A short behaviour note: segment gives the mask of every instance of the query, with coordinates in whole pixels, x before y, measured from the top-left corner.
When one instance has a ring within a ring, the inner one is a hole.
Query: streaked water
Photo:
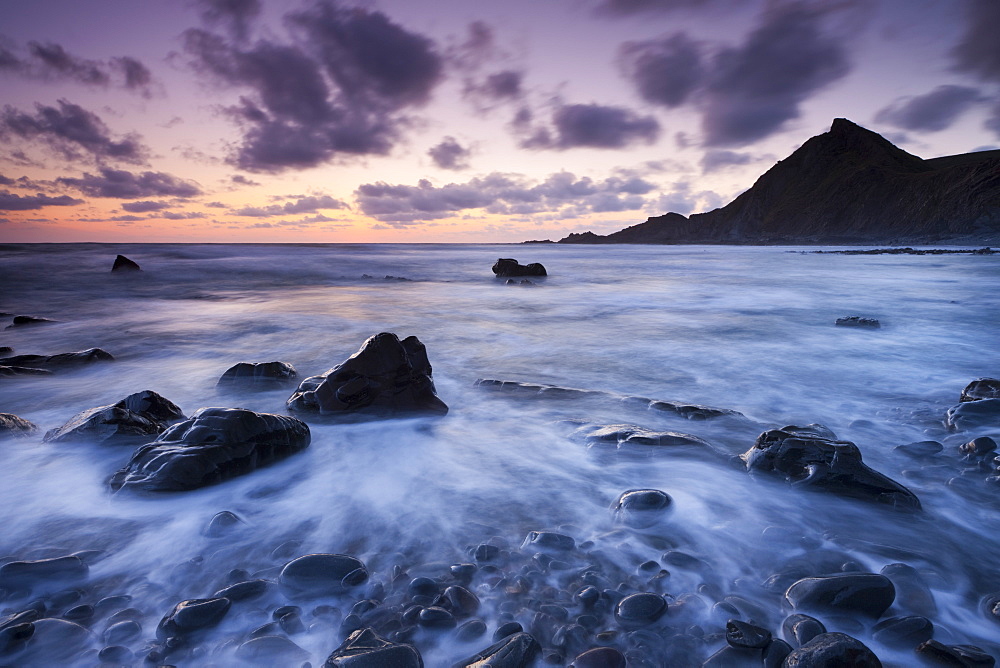
[[[1,331],[0,342],[19,353],[53,354],[100,346],[117,360],[49,377],[0,378],[0,409],[40,425],[37,438],[3,442],[0,504],[6,509],[0,549],[6,561],[98,549],[81,601],[112,594],[131,594],[145,632],[127,645],[138,653],[161,617],[179,600],[206,597],[224,585],[233,568],[271,578],[288,558],[283,551],[351,553],[367,563],[374,581],[389,582],[394,565],[437,578],[452,563],[471,561],[468,548],[491,539],[516,547],[530,530],[561,530],[628,573],[664,554],[664,542],[709,564],[710,571],[672,570],[665,590],[675,597],[696,592],[703,581],[771,607],[775,601],[745,585],[764,581],[779,562],[819,546],[846,551],[866,571],[904,560],[923,572],[937,599],[937,639],[990,647],[1000,629],[977,608],[981,596],[1000,590],[1000,489],[979,486],[988,473],[967,474],[969,488],[946,484],[962,472],[957,446],[979,435],[1000,436],[1000,428],[948,434],[941,421],[969,380],[1000,374],[1000,256],[847,256],[790,252],[783,248],[368,245],[52,245],[0,247],[0,311],[52,318],[59,323]],[[334,424],[312,422],[312,446],[274,467],[205,490],[150,498],[110,494],[104,482],[131,455],[132,447],[44,443],[40,436],[81,411],[151,388],[191,413],[201,406],[235,406],[282,414],[288,391],[220,395],[214,387],[219,375],[236,362],[288,361],[304,376],[323,372],[356,351],[366,338],[383,330],[419,338],[427,347],[439,395],[451,409],[448,417]],[[595,449],[568,438],[564,419],[675,430],[700,436],[730,455],[746,451],[764,428],[817,422],[859,445],[868,464],[915,491],[926,509],[917,517],[760,481],[721,460],[655,448]],[[516,398],[472,387],[483,376],[732,408],[750,419],[693,422],[623,404],[611,395],[585,401]],[[655,538],[615,526],[607,508],[623,490],[658,488],[673,496],[675,509]],[[185,665],[239,665],[231,649],[270,617],[268,606],[248,604],[234,609]],[[420,631],[414,640],[429,667],[447,665],[488,646],[505,594],[478,583],[489,635],[470,643],[458,643],[446,632]],[[507,286],[489,270],[499,256],[545,264],[551,276],[532,286]],[[316,619],[309,631],[291,637],[318,666],[341,641],[337,626]],[[929,438],[945,443],[945,450],[926,471],[892,447]],[[247,522],[223,541],[202,535],[207,522],[221,510],[233,511]],[[867,628],[846,628],[891,664],[906,665],[912,656],[877,645]],[[844,315],[876,317],[884,326],[875,332],[833,326]],[[141,264],[142,274],[110,274],[116,252]],[[711,634],[721,632],[704,591],[705,613],[690,620]],[[760,537],[770,525],[804,540],[776,545]],[[0,600],[0,610],[22,610],[27,600]],[[95,623],[92,649],[100,649],[103,626]],[[300,603],[308,627],[314,603]],[[93,655],[80,655],[78,665],[95,665]],[[582,549],[573,567],[589,564]],[[335,602],[345,612],[354,601]]]

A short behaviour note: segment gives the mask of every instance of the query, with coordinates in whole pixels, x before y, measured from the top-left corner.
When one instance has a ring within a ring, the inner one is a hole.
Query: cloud
[[[451,183],[438,187],[423,179],[415,186],[390,184],[383,182],[363,184],[354,193],[362,212],[383,222],[398,226],[456,216],[467,210],[481,209],[487,213],[509,215],[527,215],[558,211],[562,217],[573,217],[584,214],[611,211],[637,210],[647,204],[642,196],[656,187],[636,176],[627,178],[613,177],[598,182],[586,177],[578,178],[569,172],[558,172],[540,182],[529,180],[522,175],[497,173],[471,179],[464,183]]]
[[[777,4],[764,11],[762,23],[751,32],[742,46],[721,49],[714,57],[707,85],[701,100],[703,132],[707,146],[741,146],[766,137],[780,130],[785,123],[800,116],[800,104],[810,96],[846,75],[851,69],[846,45],[840,37],[828,32],[824,20],[845,4],[810,5],[798,2],[789,4]]]
[[[265,207],[247,207],[231,211],[232,215],[252,217],[272,217],[292,214],[315,213],[320,209],[334,209],[347,208],[347,204],[328,195],[310,196],[300,198],[293,202],[287,202],[282,205],[272,205]]]
[[[619,60],[627,78],[631,80],[643,98],[649,102],[672,108],[685,103],[691,95],[704,81],[705,69],[702,59],[702,46],[682,32],[659,39],[624,43],[619,50]]]
[[[260,186],[261,184],[243,175],[237,174],[231,176],[231,182],[239,185],[246,186]]]
[[[136,199],[152,197],[175,197],[186,198],[202,194],[200,188],[195,184],[166,173],[149,171],[138,173],[101,167],[99,176],[85,172],[81,178],[60,177],[58,183],[75,188],[89,196],[125,199]]]
[[[941,85],[925,95],[901,98],[878,111],[875,117],[876,122],[887,123],[906,130],[915,131],[939,131],[948,128],[965,112],[976,104],[985,100],[979,90],[969,87],[953,85]]]
[[[713,191],[703,191],[693,192],[689,182],[679,182],[674,184],[671,191],[663,194],[647,206],[647,211],[653,215],[662,215],[669,212],[679,213],[683,215],[688,215],[695,212],[702,212],[715,209],[722,205],[723,201],[722,197]]]
[[[954,63],[953,68],[958,71],[970,74],[988,82],[1000,82],[1000,42],[998,42],[998,31],[1000,31],[1000,4],[993,0],[967,0],[965,4],[966,31],[951,52]]]
[[[170,204],[166,202],[160,202],[145,200],[140,201],[122,203],[121,208],[125,211],[132,213],[143,213],[159,211],[169,208]]]
[[[709,4],[712,0],[601,0],[596,8],[598,13],[617,15],[625,15],[643,12],[662,12],[685,9],[699,8]]]
[[[272,172],[313,167],[343,156],[385,155],[393,148],[408,120],[401,112],[425,104],[442,75],[442,60],[430,39],[396,25],[380,12],[356,8],[344,9],[332,2],[318,2],[304,11],[286,16],[299,41],[290,45],[261,40],[245,50],[216,34],[194,29],[184,32],[184,47],[197,70],[221,83],[251,90],[228,113],[243,129],[243,138],[229,162],[249,172]]]
[[[23,196],[11,193],[7,191],[0,191],[0,210],[33,210],[40,209],[47,206],[71,206],[83,204],[84,200],[76,199],[65,195],[61,196],[49,196],[42,193],[38,193],[33,196]]]
[[[0,185],[7,185],[5,186],[13,185],[16,181],[2,174],[0,174]]]
[[[177,212],[165,211],[155,216],[149,216],[152,217],[158,217],[171,220],[202,219],[207,217],[203,212]]]
[[[110,83],[110,76],[100,62],[73,57],[60,45],[52,43],[43,44],[38,42],[29,42],[28,47],[31,56],[41,63],[45,71],[60,75],[61,77],[89,85],[105,86]]]
[[[610,149],[624,148],[637,143],[651,144],[659,137],[660,125],[653,116],[641,116],[625,108],[590,104],[567,104],[558,106],[553,113],[552,128],[540,127],[532,129],[530,135],[521,142],[521,147],[535,149],[567,149],[579,147]],[[529,127],[525,122],[530,123],[530,111],[527,118],[523,116],[514,122],[522,127]]]
[[[148,151],[135,134],[128,135],[118,140],[113,139],[108,128],[97,115],[65,100],[58,100],[58,108],[36,104],[36,112],[33,116],[6,105],[0,116],[0,138],[8,140],[12,137],[28,140],[38,140],[48,145],[69,160],[80,160],[88,156],[99,161],[108,160],[136,164],[144,164]]]
[[[524,99],[525,93],[523,86],[524,73],[514,70],[502,70],[488,75],[478,82],[472,79],[466,79],[462,93],[464,98],[475,105],[480,112],[485,112],[500,104]]]
[[[113,85],[148,97],[153,80],[151,72],[140,60],[127,56],[115,57],[107,61],[87,59],[70,54],[60,44],[33,42],[27,44],[28,56],[23,58],[10,49],[0,47],[0,71],[18,75],[28,79],[43,80],[69,81],[93,87],[107,87]]]
[[[994,103],[993,109],[990,115],[984,123],[984,127],[990,130],[1000,139],[1000,99]]]
[[[754,157],[748,153],[742,153],[726,150],[720,150],[716,149],[707,151],[702,158],[701,163],[703,173],[707,173],[714,172],[729,166],[745,165],[755,161]]]
[[[453,170],[460,170],[469,168],[468,160],[471,155],[471,150],[460,145],[454,137],[449,136],[444,138],[441,142],[428,150],[428,153],[434,162],[439,168]]]
[[[261,8],[259,0],[199,0],[198,4],[202,7],[201,15],[204,21],[211,24],[224,24],[237,39],[245,39],[249,32],[250,23],[260,14]]]

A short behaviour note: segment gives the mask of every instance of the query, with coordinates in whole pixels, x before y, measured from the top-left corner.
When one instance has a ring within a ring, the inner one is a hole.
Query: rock
[[[471,619],[458,626],[455,633],[455,638],[461,642],[469,642],[482,636],[487,631],[487,627],[484,621],[479,619]]]
[[[283,666],[300,665],[310,658],[311,654],[284,636],[268,635],[253,638],[243,643],[236,649],[235,656],[239,659],[252,665],[273,666]]]
[[[135,262],[120,254],[117,255],[111,270],[113,272],[128,272],[141,271],[140,266]]]
[[[585,651],[577,656],[571,664],[571,668],[626,668],[627,664],[625,656],[617,649],[610,647],[600,647]]]
[[[446,588],[442,595],[446,608],[459,618],[464,618],[472,616],[479,610],[480,604],[479,598],[472,592],[464,587],[457,585],[453,585]]]
[[[985,399],[995,399],[1000,398],[1000,379],[988,378],[980,378],[969,383],[963,390],[960,396],[960,402],[970,402]]]
[[[520,265],[516,259],[505,258],[501,258],[496,261],[492,268],[493,273],[498,277],[546,276],[547,273],[543,265],[539,263],[533,263],[526,265]]]
[[[620,447],[624,445],[678,446],[696,446],[712,448],[707,442],[693,435],[670,431],[658,432],[631,425],[584,425],[575,430],[571,436],[579,438],[590,444],[608,443]]]
[[[169,428],[156,440],[141,447],[133,454],[128,464],[113,475],[108,483],[114,491],[124,488],[148,491],[185,491],[221,482],[236,476],[245,474],[284,458],[307,447],[311,441],[308,425],[293,417],[227,408],[202,408],[191,418]]]
[[[236,583],[228,586],[220,590],[213,594],[213,598],[226,598],[233,602],[238,602],[258,598],[268,592],[274,586],[271,581],[263,579],[255,579]]]
[[[539,645],[529,633],[520,632],[506,637],[475,655],[457,663],[453,664],[452,668],[528,668],[535,656],[540,650]]]
[[[142,628],[140,624],[133,620],[126,620],[110,625],[105,631],[102,638],[105,645],[116,645],[121,644],[138,637],[142,632]]]
[[[24,649],[25,644],[32,636],[35,630],[34,625],[30,622],[19,622],[0,626],[0,656],[14,653]]]
[[[155,392],[147,390],[129,396],[114,404],[96,407],[77,414],[61,427],[47,431],[43,440],[47,442],[87,441],[119,444],[145,442],[163,432],[169,423],[185,417],[179,407]]]
[[[943,451],[943,444],[938,441],[930,440],[925,440],[901,445],[894,447],[894,451],[915,459],[928,459],[938,454]]]
[[[27,437],[32,435],[37,432],[38,428],[34,423],[9,413],[0,413],[0,439],[11,437]]]
[[[212,598],[210,599],[192,599],[183,601],[175,605],[171,612],[162,618],[156,629],[156,635],[158,639],[163,640],[180,636],[203,629],[214,627],[224,618],[231,605],[230,599],[222,598]]]
[[[892,617],[881,621],[873,627],[873,639],[885,645],[902,649],[914,649],[920,644],[932,638],[934,631],[934,624],[924,616],[906,616],[904,617]]]
[[[13,353],[14,349],[9,346],[0,346],[0,356],[9,356]]]
[[[89,568],[85,562],[77,556],[72,555],[43,559],[19,561],[11,561],[0,566],[0,589],[15,590],[20,590],[55,581],[74,581],[86,578],[89,572]]]
[[[945,425],[952,431],[961,431],[983,427],[989,427],[1000,428],[1000,399],[994,398],[989,398],[959,404],[949,409],[946,416]],[[4,360],[0,360],[1,365]]]
[[[808,615],[802,614],[791,614],[782,623],[782,636],[794,647],[798,647],[805,644],[817,636],[827,632],[825,626],[818,620]]]
[[[536,550],[551,551],[566,551],[573,550],[575,546],[575,541],[572,537],[554,532],[542,531],[532,531],[527,535],[522,544],[522,549],[527,548]]]
[[[760,666],[763,652],[759,649],[749,649],[737,648],[729,645],[725,645],[701,664],[701,668],[747,668]]]
[[[786,600],[796,609],[814,610],[824,612],[856,614],[878,619],[891,605],[895,598],[895,589],[890,579],[884,575],[869,573],[845,573],[824,576],[804,578],[791,585],[785,593]]]
[[[889,505],[899,509],[920,510],[920,501],[910,490],[863,464],[860,450],[851,442],[808,436],[800,436],[780,430],[771,430],[760,434],[752,448],[741,456],[749,472],[779,475],[793,485],[826,491],[841,496]]]
[[[222,537],[241,524],[245,524],[245,522],[235,514],[230,511],[221,511],[212,517],[208,525],[202,533],[208,537],[215,538]]]
[[[786,657],[790,654],[793,649],[791,645],[781,639],[772,638],[772,640],[762,653],[763,664],[763,668],[782,668]]]
[[[359,351],[339,365],[320,375],[305,379],[287,401],[288,408],[298,411],[317,411],[321,414],[342,414],[362,411],[378,415],[415,414],[445,415],[449,408],[437,397],[431,376],[432,370],[423,344],[414,335],[401,341],[393,333],[380,333],[366,340]]]
[[[995,659],[977,646],[967,645],[945,645],[938,641],[931,639],[920,644],[916,650],[918,655],[937,664],[965,668],[970,668],[980,666],[987,668],[995,666]]]
[[[635,527],[648,527],[657,523],[667,516],[672,510],[672,498],[663,491],[652,489],[634,489],[623,492],[611,507],[617,521]]]
[[[9,329],[46,324],[57,322],[53,320],[45,318],[25,315],[18,315],[13,318],[12,324],[8,325],[5,329]]]
[[[982,600],[981,608],[986,617],[995,622],[1000,623],[1000,592],[995,593],[987,596]]]
[[[521,624],[515,621],[511,621],[499,625],[495,631],[492,639],[495,643],[505,638],[522,632],[523,628]]]
[[[858,316],[845,316],[837,319],[835,324],[838,326],[865,328],[869,328],[873,329],[880,328],[880,323],[877,319]]]
[[[726,642],[732,647],[740,649],[764,649],[771,642],[772,636],[768,630],[752,624],[735,619],[729,619],[726,624]]]
[[[937,607],[933,594],[921,575],[915,568],[903,563],[893,563],[885,566],[881,569],[880,573],[890,578],[896,590],[895,604],[902,610],[926,617],[934,617],[937,613]]]
[[[301,595],[309,597],[343,593],[349,589],[365,582],[368,578],[368,571],[361,561],[351,556],[339,554],[309,554],[297,558],[289,562],[283,567],[279,576],[279,584],[292,595]]]
[[[50,375],[53,373],[50,370],[26,367],[14,366],[6,366],[0,365],[0,377],[18,376],[27,375]]]
[[[81,625],[63,619],[43,618],[32,623],[33,632],[23,653],[17,656],[17,665],[26,666],[57,666],[80,665],[75,659],[94,644],[95,639],[92,633]]]
[[[812,423],[805,426],[790,425],[782,427],[781,431],[792,433],[801,436],[809,436],[823,438],[833,440],[837,440],[836,434],[831,430],[823,425],[816,423]]]
[[[414,646],[408,644],[391,642],[382,638],[370,628],[365,628],[353,632],[327,659],[324,668],[423,668],[423,663],[420,654]]]
[[[786,658],[784,664],[785,668],[881,668],[882,664],[874,653],[860,641],[843,633],[824,633],[816,637],[801,647],[793,650]]]
[[[653,624],[667,612],[667,602],[663,597],[657,594],[648,592],[639,592],[627,596],[618,602],[614,612],[616,620],[625,628],[636,628]]]
[[[991,458],[995,455],[995,451],[997,446],[996,442],[990,437],[980,437],[959,446],[959,451],[969,459],[977,459],[989,457]]]
[[[228,389],[267,389],[281,387],[294,380],[298,374],[295,369],[290,363],[277,361],[262,363],[239,363],[231,367],[222,375],[217,383],[217,388]]]
[[[0,358],[0,366],[25,367],[36,369],[53,370],[76,367],[100,361],[113,361],[114,357],[105,351],[98,348],[93,348],[82,351],[58,354],[50,356],[36,355],[19,355],[11,357]]]

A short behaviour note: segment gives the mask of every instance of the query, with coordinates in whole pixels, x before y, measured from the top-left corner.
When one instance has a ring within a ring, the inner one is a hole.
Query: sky
[[[722,207],[810,137],[828,130],[833,118],[846,117],[923,158],[1000,148],[1000,0],[364,0],[172,0],[166,3],[117,0],[0,0],[0,242],[509,242],[561,238],[572,232],[608,233],[671,211],[686,215]]]

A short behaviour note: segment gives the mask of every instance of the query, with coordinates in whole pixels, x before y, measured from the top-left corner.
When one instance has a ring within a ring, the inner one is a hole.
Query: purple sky
[[[923,158],[1000,147],[1000,3],[996,0],[513,0],[387,0],[352,3],[221,0],[152,3],[117,0],[4,2],[0,46],[0,239],[8,241],[508,241],[557,237],[589,229],[603,234],[672,210],[686,215],[724,205],[809,137],[827,130],[834,117],[848,117]]]

